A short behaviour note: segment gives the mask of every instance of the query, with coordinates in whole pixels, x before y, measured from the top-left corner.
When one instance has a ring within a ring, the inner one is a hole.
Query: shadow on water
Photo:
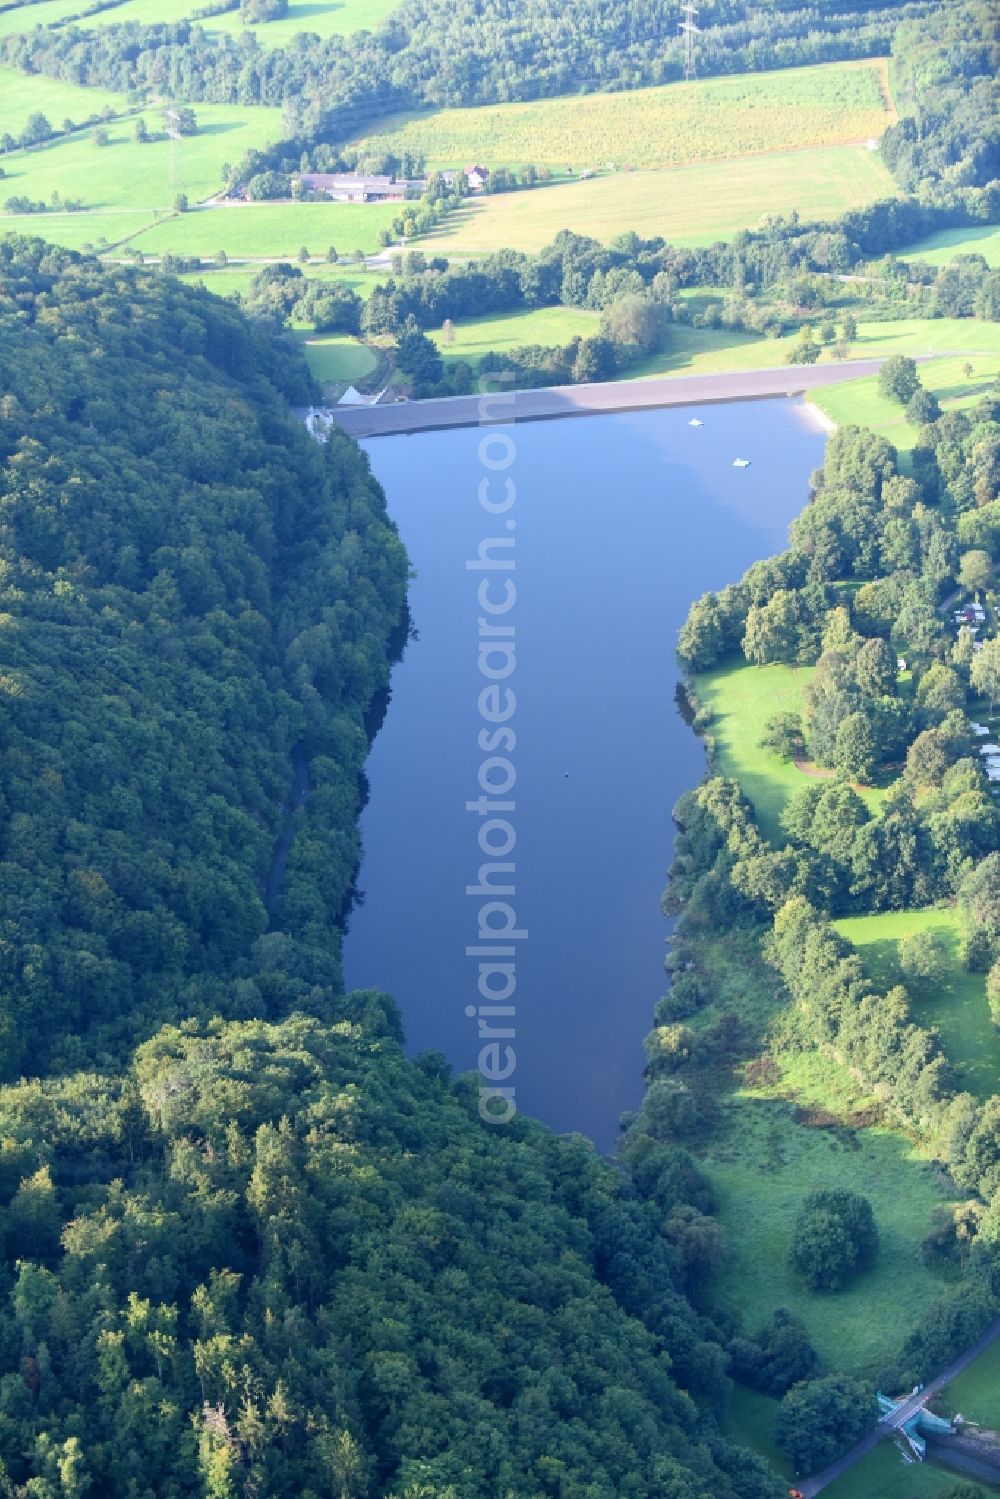
[[[392,698],[392,677],[396,669],[403,661],[407,646],[420,638],[406,601],[399,622],[389,638],[388,649],[390,673],[385,686],[374,695],[364,719],[364,725],[369,753],[385,721]],[[361,849],[338,918],[342,935],[345,939],[350,929],[350,918],[353,911],[364,904],[365,893],[358,883],[362,859]],[[359,818],[369,804],[371,793],[371,785],[366,769],[362,767],[358,779],[359,796],[358,807]]]

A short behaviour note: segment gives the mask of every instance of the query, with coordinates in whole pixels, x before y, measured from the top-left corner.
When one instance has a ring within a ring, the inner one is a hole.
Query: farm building
[[[340,173],[302,173],[296,179],[306,192],[322,194],[334,201],[352,203],[399,202],[418,197],[424,188],[424,179],[402,179],[381,175],[363,175]]]
[[[453,187],[460,176],[465,178],[466,184],[470,191],[479,191],[484,187],[489,176],[489,170],[482,166],[475,165],[464,168],[460,173],[454,170],[446,170],[440,174],[447,187]]]

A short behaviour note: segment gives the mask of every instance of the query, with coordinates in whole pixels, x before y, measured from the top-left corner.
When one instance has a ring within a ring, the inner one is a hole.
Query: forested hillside
[[[628,88],[682,77],[682,52],[674,0],[575,0],[568,5],[556,0],[487,0],[406,0],[376,32],[313,41],[306,47],[262,49],[253,37],[209,36],[197,22],[144,26],[133,23],[56,30],[32,29],[27,8],[24,30],[0,41],[0,57],[14,65],[80,83],[101,84],[123,91],[147,89],[189,100],[287,105],[288,137],[343,139],[381,115],[405,108],[492,103],[595,89]],[[906,6],[856,4],[816,9],[779,5],[748,9],[732,0],[718,0],[700,13],[699,66],[703,76],[888,53],[893,29],[902,16],[924,14],[927,0],[914,0]]]
[[[365,747],[363,716],[386,680],[386,640],[401,618],[406,561],[362,458],[347,442],[316,448],[292,420],[284,399],[307,394],[305,375],[270,338],[214,299],[154,278],[107,270],[28,240],[0,244],[2,576],[4,1005],[0,1076],[119,1051],[164,1020],[197,1015],[276,1015],[299,1003],[314,959],[325,982],[339,971],[327,936],[351,886],[356,859],[352,819]],[[293,934],[306,956],[299,986],[273,974],[283,938],[269,928],[264,884],[292,781],[294,746],[313,764],[309,822],[328,842],[306,885],[297,872],[307,853],[297,851],[275,927]]]
[[[3,728],[0,732],[4,1085],[0,1097],[0,1493],[15,1499],[280,1496],[579,1499],[775,1499],[780,1489],[754,1457],[722,1441],[715,1423],[728,1391],[723,1329],[698,1312],[700,1246],[713,1242],[710,1193],[685,1153],[635,1133],[630,1155],[649,1201],[583,1143],[518,1120],[500,1130],[479,1119],[477,1091],[450,1082],[441,1058],[404,1059],[398,1015],[385,995],[343,995],[337,958],[341,912],[353,875],[366,713],[383,687],[403,604],[406,561],[364,457],[348,439],[313,444],[285,404],[307,392],[300,364],[234,309],[154,274],[111,270],[30,239],[0,248],[0,450]],[[266,877],[292,799],[293,766],[308,765],[311,787],[280,898],[265,903]]]
[[[915,21],[903,21],[893,37],[895,79],[903,118],[886,132],[882,145],[884,158],[903,186],[911,192],[934,184],[954,188],[985,184],[1000,178],[1000,16],[989,0],[941,10],[932,28]]]

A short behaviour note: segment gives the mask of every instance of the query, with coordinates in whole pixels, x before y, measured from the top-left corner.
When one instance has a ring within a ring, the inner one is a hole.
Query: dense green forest
[[[379,116],[399,109],[498,102],[587,90],[625,88],[670,81],[682,76],[682,52],[674,0],[531,0],[406,0],[376,32],[329,38],[283,49],[261,48],[252,36],[210,38],[193,22],[144,26],[132,22],[91,29],[73,26],[55,31],[31,28],[30,7],[25,7],[25,29],[0,40],[0,57],[18,67],[73,81],[197,100],[285,105],[288,141],[304,146],[314,139],[343,140]],[[731,0],[714,0],[700,12],[699,69],[705,75],[887,54],[894,27],[902,17],[926,15],[930,0],[913,0],[907,5],[856,3],[808,8],[796,3],[746,7]]]
[[[954,186],[980,185],[1000,179],[1000,18],[993,4],[977,3],[942,8],[932,27],[907,19],[894,34],[892,49],[902,120],[887,131],[882,143],[883,158],[905,188],[915,192],[936,183]]]
[[[281,1014],[302,997],[273,971],[285,928],[302,944],[305,985],[312,953],[328,977],[338,972],[328,933],[351,888],[357,846],[351,827],[365,747],[364,714],[386,681],[386,640],[401,618],[405,559],[359,453],[343,441],[319,449],[300,434],[285,402],[309,396],[306,374],[269,335],[211,297],[150,276],[109,270],[29,241],[0,242],[2,285],[0,456],[2,467],[3,748],[4,1014],[0,1075],[118,1054],[159,1022],[192,1016]],[[294,746],[310,760],[315,788],[279,911],[269,914],[264,903],[266,877],[292,779]],[[337,835],[320,860],[310,855],[310,839],[332,824]]]
[[[720,1438],[730,1326],[704,1314],[701,1247],[712,1244],[711,1193],[685,1151],[634,1128],[627,1175],[600,1161],[590,1145],[519,1120],[500,1131],[479,1119],[477,1090],[451,1082],[439,1056],[404,1060],[399,1017],[387,996],[341,992],[338,925],[352,882],[366,723],[383,689],[404,605],[406,561],[364,457],[346,437],[315,445],[287,407],[310,394],[303,366],[270,331],[208,295],[149,272],[111,269],[29,239],[0,245],[0,470],[4,716],[0,734],[4,1021],[0,1132],[0,1494],[45,1499],[75,1496],[405,1496],[410,1498],[775,1499],[781,1490],[757,1459]],[[273,851],[290,814],[297,832],[281,894],[266,900]],[[291,814],[293,767],[308,764],[309,802]]]

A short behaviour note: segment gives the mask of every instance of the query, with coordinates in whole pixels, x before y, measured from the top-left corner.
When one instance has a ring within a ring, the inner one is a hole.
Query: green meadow
[[[108,108],[115,110],[125,110],[126,101],[123,95],[101,88],[83,87],[37,75],[29,75],[12,68],[0,66],[0,133],[7,132],[17,136],[31,113],[42,112],[57,129],[66,118],[81,121]],[[14,12],[0,13],[0,31]],[[32,7],[32,15],[43,7]],[[3,163],[6,170],[9,157]]]
[[[724,1423],[724,1431],[733,1441],[757,1451],[779,1475],[790,1480],[793,1475],[792,1465],[773,1439],[773,1428],[779,1402],[770,1396],[737,1384],[733,1389]]]
[[[812,677],[814,668],[783,665],[751,666],[740,659],[695,676],[695,688],[699,701],[712,711],[712,721],[708,730],[714,741],[714,761],[720,773],[738,779],[754,806],[762,832],[773,842],[783,843],[779,816],[789,798],[809,781],[793,762],[784,761],[774,752],[759,746],[766,722],[779,713],[802,713],[803,690]]]
[[[1000,1342],[996,1342],[947,1386],[934,1403],[934,1408],[949,1415],[960,1413],[967,1419],[990,1430],[1000,1430]]]
[[[780,713],[802,713],[804,688],[811,679],[815,668],[775,664],[754,667],[739,658],[695,677],[695,689],[700,702],[711,710],[712,720],[707,732],[714,738],[714,761],[720,773],[738,779],[754,806],[761,830],[768,839],[782,846],[786,840],[780,826],[780,814],[790,798],[811,781],[809,775],[792,762],[782,760],[774,751],[760,747],[760,741],[767,721]],[[876,810],[885,794],[879,788],[864,788],[861,794],[871,810]],[[832,773],[818,772],[825,779]]]
[[[760,1097],[743,1089],[720,1103],[720,1123],[701,1161],[717,1191],[717,1215],[726,1233],[728,1252],[716,1285],[717,1303],[741,1315],[749,1331],[766,1321],[779,1306],[801,1317],[819,1354],[828,1366],[870,1378],[892,1357],[902,1337],[917,1322],[922,1298],[934,1298],[942,1282],[920,1262],[919,1245],[930,1229],[932,1209],[946,1199],[936,1172],[901,1136],[873,1128],[858,1130],[809,1124],[810,1113],[789,1100]],[[793,1223],[803,1196],[819,1187],[844,1188],[866,1194],[876,1205],[881,1247],[876,1265],[839,1293],[816,1294],[798,1279],[787,1263]]]
[[[209,35],[226,31],[238,35],[252,34],[258,45],[265,48],[287,45],[297,34],[306,33],[320,36],[345,35],[364,29],[375,30],[398,6],[400,0],[291,0],[287,16],[271,22],[247,26],[242,22],[238,9],[223,15],[206,19],[199,23]],[[129,22],[148,24],[179,22],[189,18],[199,6],[199,0],[129,0],[125,4],[87,18],[87,28]],[[0,13],[0,34],[31,30],[35,25],[53,26],[81,9],[80,0],[42,0],[42,2]]]
[[[576,335],[585,337],[596,333],[599,325],[599,314],[587,310],[568,307],[550,307],[454,323],[451,342],[446,342],[442,329],[432,330],[431,335],[447,361],[465,360],[476,367],[483,355],[489,352],[506,352],[516,347],[530,345],[549,347],[565,345]]]
[[[377,358],[371,349],[348,335],[339,334],[304,336],[302,340],[303,351],[312,374],[323,385],[349,384],[371,374],[377,366]]]
[[[331,244],[345,257],[357,250],[372,254],[377,247],[377,231],[389,224],[397,209],[391,204],[362,205],[327,203],[263,203],[196,209],[161,222],[132,239],[132,246],[145,254],[212,255],[222,248],[229,256],[279,257],[295,261],[302,246],[316,256],[324,256]]]
[[[907,1461],[895,1443],[887,1440],[824,1492],[825,1499],[944,1499],[963,1475],[931,1464]],[[989,1490],[983,1489],[984,1496]]]
[[[344,35],[363,30],[375,31],[399,6],[400,0],[291,0],[285,17],[259,25],[247,26],[241,21],[238,9],[204,23],[206,29],[215,32],[228,31],[240,36],[251,32],[260,47],[286,47],[296,35],[303,33],[315,34],[323,38],[334,35]],[[133,0],[134,4],[152,4],[154,0]],[[191,11],[191,0],[181,0]]]
[[[900,451],[910,451],[918,438],[918,429],[906,420],[903,408],[880,394],[876,376],[870,376],[810,392],[810,401],[836,424],[858,423],[883,433]],[[945,409],[956,411],[974,406],[995,386],[1000,372],[1000,354],[972,352],[947,361],[936,357],[921,366],[921,382],[937,396]],[[996,324],[968,320],[971,344],[977,329],[1000,345],[1000,331]],[[887,352],[911,352],[898,346],[894,351],[871,349],[871,355]],[[966,364],[972,364],[972,375],[966,374]]]
[[[765,215],[798,212],[803,221],[823,220],[896,193],[896,187],[879,157],[862,146],[833,146],[706,162],[662,171],[620,172],[587,180],[489,196],[475,195],[421,246],[444,253],[488,251],[500,246],[529,251],[541,249],[563,228],[605,241],[630,228],[647,237],[660,235],[680,245],[704,245],[759,226]]]
[[[24,215],[0,214],[0,234],[10,233],[41,237],[67,249],[99,252],[122,241],[130,241],[134,235],[155,221],[152,211],[118,209],[97,213],[51,213]]]
[[[960,254],[978,254],[983,256],[991,267],[1000,267],[1000,226],[987,225],[979,227],[966,227],[941,231],[900,251],[899,257],[908,260],[922,260],[934,265],[946,265]]]
[[[872,980],[883,990],[902,980],[898,966],[898,941],[912,933],[928,931],[939,937],[947,950],[951,966],[944,982],[925,993],[909,984],[915,1021],[939,1029],[946,1054],[959,1073],[959,1087],[983,1099],[1000,1090],[1000,1034],[990,1021],[984,975],[964,972],[957,957],[962,922],[957,912],[948,908],[884,913],[835,921],[834,926],[857,948]]]
[[[217,296],[232,297],[249,293],[252,281],[262,268],[239,265],[235,267],[207,268],[198,272],[184,273],[177,278],[186,284],[201,285]],[[319,263],[303,268],[311,281],[335,282],[348,286],[363,298],[367,297],[377,283],[377,274],[371,271],[344,269],[338,265]]]
[[[239,161],[247,149],[262,147],[281,133],[279,109],[199,103],[195,109],[198,133],[175,141],[165,138],[141,144],[134,140],[135,118],[113,121],[106,126],[110,144],[100,146],[91,139],[89,129],[4,158],[3,197],[14,194],[48,202],[56,191],[65,198],[82,198],[86,209],[170,209],[178,193],[184,192],[193,204],[220,189],[222,164]],[[140,112],[151,134],[163,130],[160,110],[153,106]]]

